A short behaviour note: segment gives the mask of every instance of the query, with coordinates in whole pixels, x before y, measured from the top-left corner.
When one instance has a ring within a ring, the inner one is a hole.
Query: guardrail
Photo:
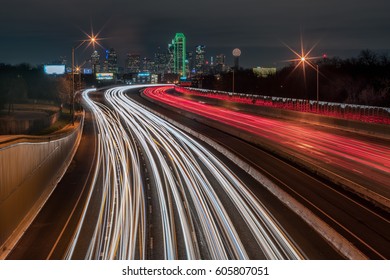
[[[259,95],[226,92],[222,91],[209,90],[192,88],[185,88],[176,86],[175,89],[178,93],[196,95],[214,99],[225,100],[238,103],[249,104],[255,105],[295,111],[311,113],[332,117],[371,123],[382,124],[390,124],[390,108],[339,103],[327,102],[321,101],[317,103],[317,101],[300,99],[276,97]]]

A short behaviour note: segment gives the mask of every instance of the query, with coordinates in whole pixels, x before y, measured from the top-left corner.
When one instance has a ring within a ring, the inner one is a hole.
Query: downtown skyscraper
[[[204,73],[205,59],[205,48],[207,48],[203,45],[197,45],[195,51],[195,71],[197,74],[201,74]]]
[[[103,63],[103,72],[117,74],[118,72],[117,54],[115,50],[112,48],[105,50],[105,59]]]
[[[173,50],[174,66],[174,73],[179,75],[181,77],[186,77],[186,39],[183,33],[176,33],[175,37],[172,41]]]
[[[129,73],[137,73],[141,71],[141,56],[138,54],[127,53],[126,66],[126,71]]]
[[[99,53],[95,50],[92,54],[91,57],[91,61],[92,69],[93,73],[99,73],[100,71],[100,57]]]

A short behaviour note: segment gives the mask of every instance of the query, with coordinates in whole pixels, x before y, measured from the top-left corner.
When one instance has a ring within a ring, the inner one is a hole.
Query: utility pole
[[[235,75],[234,77],[235,73],[235,69],[233,67],[233,71],[232,86],[232,93],[234,93],[235,89]]]

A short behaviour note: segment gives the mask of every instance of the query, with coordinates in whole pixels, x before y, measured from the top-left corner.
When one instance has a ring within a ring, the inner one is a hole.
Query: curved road
[[[370,258],[377,259],[390,258],[390,220],[389,213],[380,209],[332,184],[312,175],[308,174],[265,152],[255,146],[226,133],[191,120],[181,115],[167,111],[139,97],[133,97],[144,104],[167,115],[171,118],[213,139],[234,152],[246,161],[258,168],[261,172],[270,176],[274,182],[331,226]],[[261,135],[263,128],[261,124],[254,125],[249,119],[256,119],[253,115],[242,114],[225,109],[189,101],[166,93],[167,88],[152,88],[145,92],[149,97],[173,107],[179,108],[175,111],[187,110],[195,113],[186,115],[196,119],[197,114],[211,118],[220,125],[221,118],[228,129],[231,124],[240,123],[242,128],[234,127],[244,132],[247,126],[257,130],[257,136],[266,138],[271,130],[276,134],[282,133],[280,127],[269,128],[266,124],[265,135]],[[296,142],[293,136],[302,137],[299,132],[289,133],[283,135],[278,141],[283,141],[289,137],[293,138],[288,142]],[[362,154],[367,153],[366,145],[362,147]],[[385,161],[385,157],[379,157],[377,161]],[[379,180],[383,177],[388,177],[388,173],[383,173]],[[310,130],[305,135],[309,138]],[[313,136],[318,134],[312,131]],[[336,153],[340,152],[335,148]],[[384,153],[383,148],[380,150]]]
[[[126,97],[124,92],[135,87],[123,87],[109,90],[105,93],[105,98],[112,109],[98,102],[93,102],[86,93],[84,96],[96,119],[99,133],[99,143],[98,164],[104,171],[102,177],[103,185],[101,206],[91,241],[85,258],[98,259],[133,259],[137,256],[142,259],[146,257],[146,245],[147,211],[157,211],[160,218],[161,234],[155,233],[153,241],[162,245],[163,259],[199,259],[206,256],[212,259],[248,259],[247,247],[258,246],[258,257],[270,259],[302,259],[302,254],[275,220],[272,215],[242,182],[216,157],[196,141],[171,125],[147,111]],[[148,163],[150,182],[150,188],[154,189],[157,196],[150,199],[158,201],[156,209],[150,207],[145,198],[146,188],[141,177],[141,165],[139,160],[143,155]],[[67,254],[67,258],[72,258],[84,223],[90,221],[83,215],[78,230]],[[220,198],[221,194],[236,208],[228,211]],[[250,233],[253,242],[242,241],[239,232]],[[239,219],[242,226],[238,231],[233,220]],[[231,213],[239,213],[239,217],[234,217]],[[84,213],[89,210],[86,206]]]
[[[342,257],[311,228],[257,182],[224,156],[205,144],[193,139],[132,101],[124,92],[139,92],[137,87],[122,87],[106,91],[104,99],[101,92],[84,92],[85,101],[91,114],[87,114],[83,137],[72,165],[35,221],[8,257],[10,259],[211,259],[338,259]],[[138,95],[130,95],[135,98],[140,99]]]

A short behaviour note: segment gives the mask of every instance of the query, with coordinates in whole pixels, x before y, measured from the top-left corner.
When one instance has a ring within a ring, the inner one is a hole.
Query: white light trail
[[[110,108],[91,100],[86,91],[83,96],[95,117],[100,137],[99,142],[98,169],[95,173],[94,185],[91,189],[91,194],[98,186],[102,187],[102,198],[99,216],[86,258],[91,259],[123,259],[146,258],[146,221],[145,178],[142,178],[140,149],[148,162],[151,187],[155,188],[160,212],[165,259],[179,259],[178,247],[184,248],[186,259],[201,259],[201,252],[205,247],[211,259],[245,259],[249,258],[238,232],[221,199],[216,190],[223,190],[233,204],[244,221],[257,242],[257,245],[267,259],[298,259],[303,257],[275,221],[270,213],[242,182],[216,157],[199,143],[175,127],[140,106],[126,96],[124,91],[136,88],[136,86],[114,88],[106,91],[105,96]],[[71,258],[78,240],[82,225],[86,221],[81,219],[78,231],[69,249],[67,257]],[[88,207],[86,204],[83,218]],[[201,247],[200,240],[206,245]],[[177,244],[181,239],[184,244]],[[183,237],[178,240],[177,234]]]

